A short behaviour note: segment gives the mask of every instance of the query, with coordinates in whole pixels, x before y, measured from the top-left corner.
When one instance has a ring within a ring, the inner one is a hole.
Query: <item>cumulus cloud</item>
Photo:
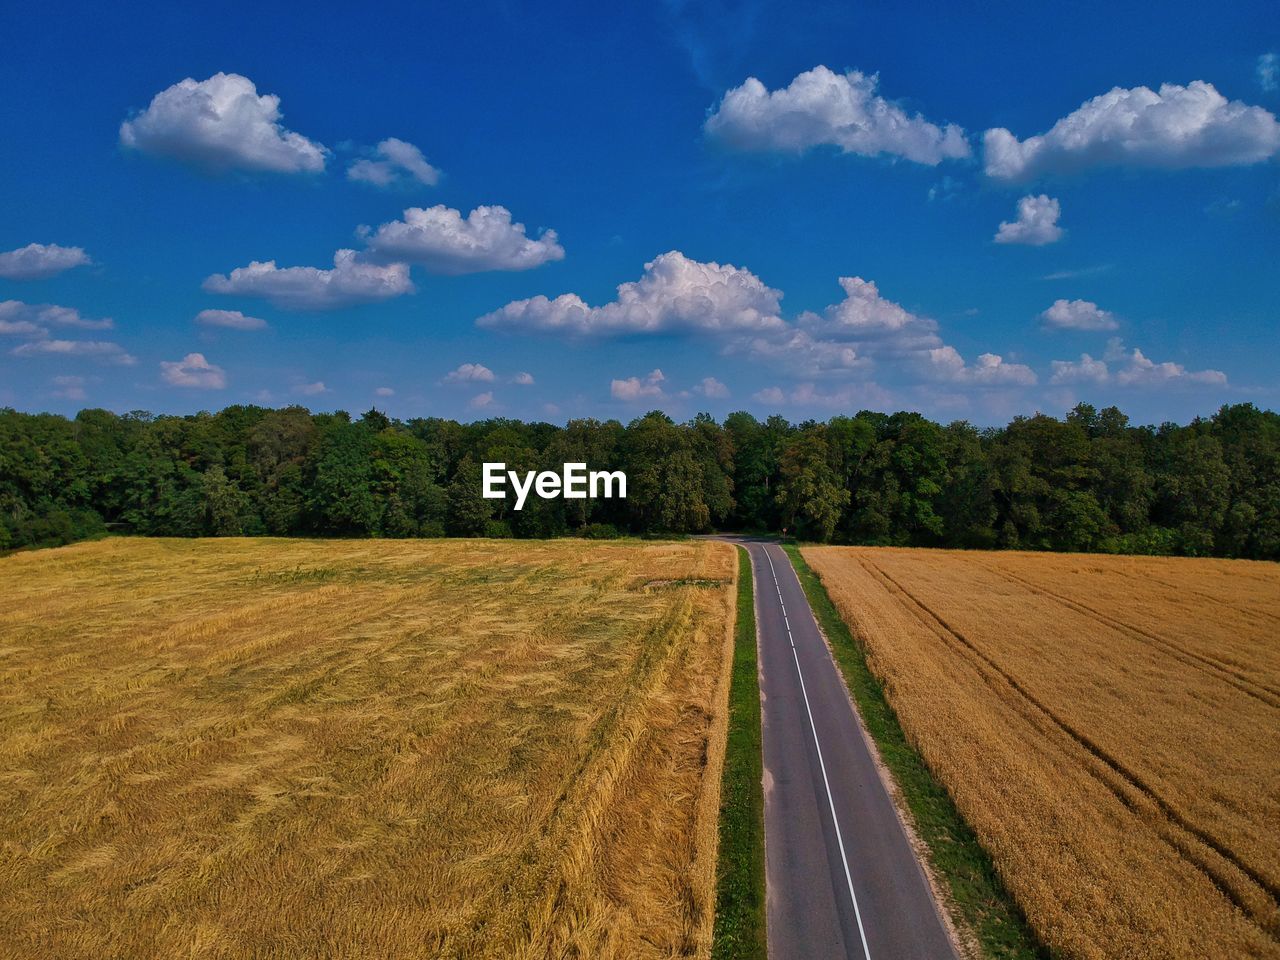
[[[709,399],[725,399],[730,396],[730,392],[727,386],[720,381],[713,377],[704,377],[694,389],[694,391]]]
[[[1000,355],[985,353],[978,356],[976,364],[968,364],[954,347],[945,345],[927,351],[925,367],[932,378],[948,382],[983,387],[1012,386],[1030,386],[1037,383],[1037,376],[1027,365],[1005,362]]]
[[[611,381],[611,396],[615,399],[627,402],[634,402],[652,399],[661,399],[665,397],[662,387],[665,377],[660,369],[655,369],[643,378],[633,376],[623,380],[615,379]]]
[[[114,328],[114,321],[110,318],[95,319],[84,317],[77,309],[53,304],[29,304],[16,300],[0,301],[0,333],[46,336],[51,325],[87,330],[105,330]]]
[[[281,308],[300,310],[327,310],[363,303],[376,302],[414,292],[407,265],[402,263],[377,264],[363,261],[354,250],[344,249],[335,252],[333,269],[306,267],[279,268],[274,260],[251,262],[248,266],[236,268],[228,275],[214,274],[205,279],[201,287],[207,292],[262,298]]]
[[[199,312],[194,319],[197,324],[247,331],[264,329],[268,326],[265,320],[255,317],[246,315],[239,311],[212,309],[206,309]]]
[[[1155,362],[1146,357],[1138,347],[1126,352],[1119,339],[1112,339],[1103,360],[1097,360],[1085,352],[1078,361],[1051,361],[1051,384],[1091,383],[1097,385],[1112,383],[1124,387],[1154,387],[1188,385],[1227,385],[1227,376],[1221,371],[1210,369],[1189,372],[1183,365],[1172,362]]]
[[[85,341],[58,339],[41,339],[24,343],[10,351],[14,356],[31,357],[44,355],[89,358],[99,362],[120,365],[132,365],[136,363],[136,358],[129,354],[117,343],[106,341]]]
[[[403,219],[383,224],[375,231],[363,226],[359,232],[367,244],[370,256],[382,262],[403,262],[421,266],[432,273],[455,275],[486,271],[522,271],[563,259],[564,253],[554,230],[545,230],[537,240],[527,237],[524,224],[513,222],[511,212],[501,206],[479,206],[464,219],[459,210],[438,205],[430,208],[411,208],[404,210]]]
[[[187,388],[212,389],[223,389],[226,385],[225,371],[219,366],[209,363],[202,353],[189,353],[181,361],[160,361],[162,379],[170,385]]]
[[[393,396],[396,391],[392,388],[383,386],[375,389],[374,393],[376,396],[385,398]]]
[[[1163,84],[1157,93],[1146,87],[1116,88],[1088,101],[1045,133],[1021,141],[1006,128],[989,129],[984,136],[985,172],[993,178],[1015,181],[1106,166],[1127,166],[1172,169],[1245,165],[1264,161],[1280,152],[1280,123],[1267,109],[1227,100],[1208,82],[1194,81],[1188,85]]]
[[[329,389],[322,380],[308,383],[300,383],[295,385],[291,388],[293,393],[305,396],[316,396],[326,393]]]
[[[531,373],[525,372],[519,372],[512,377],[512,383],[518,385],[527,386],[534,385],[535,379]]]
[[[92,263],[91,259],[81,247],[65,247],[55,244],[30,243],[26,246],[0,254],[0,277],[13,280],[29,280],[49,278],[75,267]]]
[[[494,373],[484,365],[475,363],[463,363],[444,377],[442,383],[492,382],[496,379]]]
[[[493,406],[495,401],[494,394],[490,391],[486,391],[471,398],[469,402],[469,406],[474,409],[481,409]]]
[[[591,307],[575,294],[564,294],[552,300],[542,296],[516,301],[478,319],[478,326],[545,332],[561,332],[575,335],[650,333],[682,330],[708,332],[776,330],[786,327],[779,315],[781,292],[768,287],[749,270],[711,262],[698,262],[671,250],[646,264],[641,280],[619,284],[617,299],[603,306]]]
[[[1109,369],[1104,361],[1095,359],[1087,353],[1082,353],[1079,361],[1065,361],[1057,360],[1051,361],[1051,375],[1050,382],[1054,385],[1076,383],[1105,383],[1109,378]]]
[[[1262,55],[1258,58],[1256,67],[1258,82],[1262,89],[1269,92],[1277,90],[1280,86],[1280,54],[1269,52]]]
[[[316,172],[324,169],[328,151],[325,147],[281,126],[280,97],[268,94],[259,95],[254,83],[243,75],[218,73],[202,82],[187,78],[157,94],[146,110],[120,125],[119,142],[127,148],[173,159],[212,173],[240,170],[286,173]]]
[[[1020,244],[1040,246],[1055,242],[1063,237],[1064,231],[1057,224],[1060,214],[1060,204],[1058,200],[1043,194],[1036,196],[1026,195],[1018,201],[1016,221],[1002,221],[994,238],[995,242],[1005,244]]]
[[[1096,303],[1080,299],[1069,301],[1065,299],[1058,299],[1040,315],[1046,328],[1060,330],[1098,331],[1113,330],[1118,327],[1118,322],[1112,313],[1099,308]]]
[[[439,182],[440,171],[426,160],[420,149],[412,144],[397,138],[389,138],[380,142],[374,150],[374,156],[357,159],[348,166],[347,173],[348,179],[384,188],[415,183],[432,187]]]
[[[704,125],[708,135],[734,149],[799,153],[819,145],[832,145],[844,152],[868,156],[884,154],[934,166],[944,159],[969,157],[970,149],[963,130],[956,125],[938,126],[918,115],[912,116],[877,93],[878,76],[853,71],[840,75],[822,65],[799,75],[786,87],[770,92],[758,78],[750,77],[740,86],[728,91]]]

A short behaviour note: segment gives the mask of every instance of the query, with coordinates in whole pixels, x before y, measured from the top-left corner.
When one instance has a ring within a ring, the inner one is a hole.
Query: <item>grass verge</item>
[[[1015,902],[1004,887],[990,859],[942,786],[935,780],[923,760],[907,740],[880,683],[867,664],[864,651],[836,610],[819,577],[805,562],[796,544],[785,545],[816,618],[831,643],[832,650],[866,727],[912,815],[917,833],[927,846],[935,875],[946,885],[957,919],[973,933],[984,956],[1004,960],[1041,960],[1050,954],[1040,945]]]
[[[746,549],[738,547],[739,570],[736,620],[730,690],[729,725],[722,781],[717,872],[717,898],[712,953],[714,960],[764,960],[767,954],[765,907],[765,858],[763,809],[761,725],[752,570]]]

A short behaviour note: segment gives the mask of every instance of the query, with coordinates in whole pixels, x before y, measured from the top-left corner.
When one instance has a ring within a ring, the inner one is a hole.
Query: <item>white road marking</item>
[[[870,954],[866,939],[865,932],[845,850],[819,740],[808,699],[802,671],[789,625],[784,612],[784,618],[810,725],[812,731],[837,840],[840,851],[845,875],[854,909],[865,958],[870,960]],[[764,550],[781,603],[782,595],[771,556],[766,544]]]

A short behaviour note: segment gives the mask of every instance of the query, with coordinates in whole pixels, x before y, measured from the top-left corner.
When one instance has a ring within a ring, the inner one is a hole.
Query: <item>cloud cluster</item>
[[[364,303],[377,302],[414,292],[408,265],[401,263],[378,264],[365,261],[353,249],[343,249],[335,252],[333,268],[325,270],[313,267],[277,267],[276,261],[253,261],[248,266],[236,268],[228,275],[214,274],[204,280],[202,287],[205,292],[263,298],[281,308],[297,310],[326,310]]]
[[[112,329],[115,323],[109,318],[94,319],[85,317],[76,309],[52,304],[29,304],[16,300],[0,301],[0,335],[30,338],[10,351],[14,356],[27,357],[54,355],[92,358],[100,362],[127,365],[134,364],[137,360],[116,343],[96,340],[86,341],[54,338],[50,328],[57,327],[96,331]]]
[[[246,315],[239,311],[212,309],[206,309],[199,312],[194,319],[197,324],[245,331],[265,329],[268,325],[266,321],[260,318]]]
[[[464,219],[459,210],[439,205],[429,208],[410,208],[405,210],[402,219],[383,224],[375,231],[361,227],[360,234],[365,240],[370,257],[384,263],[407,263],[420,266],[432,273],[455,275],[494,270],[523,271],[563,259],[564,253],[554,230],[545,230],[537,240],[527,237],[524,224],[513,222],[511,212],[502,206],[478,206]]]
[[[1096,385],[1115,384],[1124,387],[1152,387],[1190,385],[1227,385],[1227,376],[1221,371],[1210,369],[1189,372],[1183,365],[1172,362],[1157,363],[1146,357],[1138,347],[1127,352],[1117,338],[1109,343],[1105,357],[1099,360],[1084,352],[1078,361],[1051,361],[1051,383],[1056,385],[1087,383]],[[1118,365],[1113,368],[1109,363]]]
[[[121,125],[118,138],[124,147],[172,159],[214,174],[234,170],[285,173],[317,172],[324,169],[328,152],[324,146],[282,126],[279,96],[258,93],[255,84],[245,76],[220,72],[201,82],[188,77],[157,94],[146,110]]]
[[[788,86],[771,92],[755,76],[727,92],[705,123],[706,134],[735,150],[800,152],[822,145],[834,146],[847,153],[869,156],[884,154],[934,166],[945,159],[968,157],[971,151],[962,129],[952,124],[941,128],[918,115],[912,116],[877,93],[878,77],[853,71],[840,75],[822,65],[796,76]]]
[[[160,361],[162,379],[170,385],[186,388],[209,389],[223,389],[226,385],[225,371],[219,366],[209,363],[202,353],[189,353],[181,361]]]
[[[1064,232],[1057,224],[1061,212],[1059,200],[1042,194],[1037,196],[1030,195],[1022,197],[1018,202],[1016,221],[1002,221],[994,238],[996,243],[1041,246],[1056,242],[1063,236]]]
[[[1114,330],[1119,326],[1114,314],[1098,307],[1096,303],[1080,299],[1074,300],[1058,299],[1040,315],[1045,327],[1049,329],[1061,330],[1094,331]]]
[[[768,287],[749,270],[712,262],[697,262],[676,251],[666,252],[646,264],[641,279],[617,286],[617,299],[601,306],[590,306],[573,292],[552,299],[542,296],[516,301],[476,320],[480,327],[585,335],[649,333],[676,331],[716,332],[778,330],[786,326],[779,315],[781,292]]]
[[[1102,166],[1125,166],[1173,169],[1243,165],[1264,161],[1280,152],[1280,123],[1268,110],[1225,99],[1209,82],[1194,81],[1186,86],[1163,84],[1157,92],[1143,86],[1130,89],[1117,88],[1092,99],[1054,125],[1048,132],[1021,141],[1006,128],[989,129],[984,136],[985,171],[990,177],[1010,181],[1021,181],[1046,175],[1071,173]]]
[[[474,363],[464,363],[451,371],[443,378],[442,383],[450,384],[457,383],[486,382],[492,382],[496,379],[494,372],[482,364]]]
[[[136,363],[136,358],[129,354],[117,343],[106,341],[91,341],[56,339],[40,339],[21,344],[10,352],[14,355],[22,357],[51,356],[86,358],[105,363],[120,365],[132,365]]]
[[[624,402],[634,402],[665,399],[665,394],[661,385],[666,379],[660,369],[655,369],[643,378],[635,376],[620,380],[616,379],[611,381],[611,397]]]
[[[0,254],[0,277],[12,280],[31,280],[48,278],[78,266],[90,264],[92,260],[81,247],[65,247],[55,244],[31,243],[24,247]]]
[[[374,156],[357,159],[348,166],[346,175],[350,180],[367,183],[380,188],[417,184],[429,186],[437,185],[440,177],[439,169],[430,164],[417,146],[397,138],[389,138],[380,142],[373,151]]]

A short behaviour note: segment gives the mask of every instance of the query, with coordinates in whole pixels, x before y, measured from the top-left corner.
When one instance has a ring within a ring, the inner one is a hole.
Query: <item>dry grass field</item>
[[[863,643],[907,734],[954,798],[1043,942],[1067,958],[1280,957],[1280,567],[1255,562],[861,548],[805,548],[803,555],[820,576],[841,613]]]
[[[249,540],[110,540],[0,559],[0,956],[29,958],[151,958],[679,957],[708,955],[714,899],[713,867],[736,556],[725,543],[446,542]]]

